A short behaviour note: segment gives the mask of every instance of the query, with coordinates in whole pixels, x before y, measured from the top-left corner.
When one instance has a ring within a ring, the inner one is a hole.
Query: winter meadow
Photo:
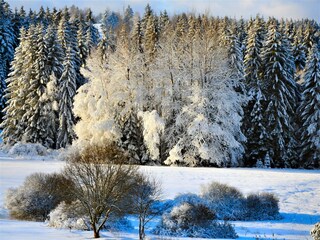
[[[311,18],[295,19],[268,17],[255,12],[247,19],[186,11],[174,13],[154,10],[153,5],[146,2],[142,12],[129,5],[120,10],[107,8],[99,13],[73,5],[68,7],[39,7],[35,9],[13,8],[5,0],[0,1],[0,239],[24,240],[71,239],[219,239],[320,239],[320,22]],[[320,10],[320,3],[314,4]]]

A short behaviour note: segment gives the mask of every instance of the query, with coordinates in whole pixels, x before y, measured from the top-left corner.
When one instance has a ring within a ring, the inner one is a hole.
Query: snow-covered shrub
[[[71,203],[68,204],[63,201],[53,210],[51,211],[49,215],[48,226],[58,228],[65,228],[83,230],[89,230],[88,224],[86,224],[86,219],[83,213],[82,208],[82,207],[79,201],[75,201]]]
[[[190,193],[183,193],[185,194],[180,194],[173,199],[171,200],[167,200],[165,204],[167,208],[166,211],[166,212],[170,212],[173,208],[180,205],[184,203],[194,204],[206,204],[206,203],[201,197],[196,194]]]
[[[69,193],[69,189],[73,186],[70,181],[63,176],[59,174],[52,174],[34,173],[26,178],[26,179],[22,186],[15,188],[9,189],[6,195],[5,204],[6,208],[8,209],[10,214],[13,218],[31,220],[40,221],[44,221],[51,210],[55,208],[61,201],[70,201],[74,198]]]
[[[56,228],[61,228],[81,230],[85,230],[88,231],[93,229],[89,222],[82,205],[81,205],[80,201],[77,200],[70,203],[61,202],[55,209],[51,211],[49,215],[48,226]],[[130,222],[126,218],[117,216],[113,214],[105,225],[104,227],[105,229],[114,230],[130,229],[132,226]]]
[[[162,218],[160,225],[154,230],[154,233],[160,235],[187,237],[215,238],[236,238],[237,236],[233,228],[230,224],[226,223],[220,223],[214,220],[216,215],[206,206],[202,204],[191,204],[185,202],[180,205],[173,208],[170,213],[165,213]]]
[[[278,219],[280,218],[279,209],[279,201],[275,195],[270,193],[260,193],[258,194],[251,194],[247,196],[246,201],[246,212],[247,210],[246,219],[249,220],[273,220]]]
[[[213,182],[205,186],[202,186],[201,196],[207,203],[210,209],[216,213],[218,219],[229,220],[236,220],[243,219],[245,214],[245,199],[242,193],[237,189],[233,187],[223,184],[217,182]]]
[[[12,147],[10,149],[8,153],[11,155],[26,156],[35,156],[40,155],[38,156],[43,156],[47,155],[48,151],[48,149],[42,145],[38,143],[26,143],[18,142]]]
[[[316,223],[314,227],[311,231],[311,236],[312,236],[314,240],[320,240],[320,222],[319,222],[317,223]]]

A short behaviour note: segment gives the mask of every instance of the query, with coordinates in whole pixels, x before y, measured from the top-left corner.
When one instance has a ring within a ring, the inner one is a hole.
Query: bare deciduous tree
[[[94,232],[94,238],[100,238],[100,231],[111,214],[120,210],[119,205],[127,195],[132,186],[133,181],[132,180],[136,174],[138,167],[124,164],[127,163],[127,156],[115,145],[110,144],[103,146],[90,146],[80,152],[70,155],[67,160],[67,164],[65,168],[65,175],[73,182],[75,186],[72,192],[75,196],[78,199],[88,215],[90,224]]]
[[[160,200],[162,191],[160,183],[155,179],[142,173],[138,173],[135,179],[134,190],[131,194],[132,200],[132,208],[134,213],[138,215],[139,221],[139,239],[141,240],[145,239],[145,226],[156,216],[163,212],[162,210],[154,206],[155,202]]]

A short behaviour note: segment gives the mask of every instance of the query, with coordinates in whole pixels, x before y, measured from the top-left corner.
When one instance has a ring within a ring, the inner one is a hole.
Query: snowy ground
[[[229,184],[238,188],[246,194],[251,192],[264,191],[275,193],[280,198],[280,210],[284,219],[279,221],[241,222],[233,222],[240,239],[311,239],[309,234],[310,230],[316,222],[320,221],[320,171],[294,170],[275,170],[239,169],[193,168],[160,167],[141,167],[141,169],[161,180],[164,191],[163,198],[172,198],[179,193],[191,192],[198,193],[201,185],[213,181],[217,181]],[[23,159],[0,154],[0,239],[9,240],[36,240],[53,239],[57,240],[72,239],[88,239],[92,238],[92,233],[49,228],[44,223],[28,222],[12,220],[8,219],[7,211],[3,207],[4,195],[6,190],[11,187],[19,186],[23,181],[26,176],[34,172],[50,172],[59,171],[63,166],[63,162],[54,160],[42,160],[38,158]],[[137,229],[118,233],[103,232],[102,235],[105,239],[137,239],[138,234]],[[154,236],[147,234],[153,239],[166,239]]]

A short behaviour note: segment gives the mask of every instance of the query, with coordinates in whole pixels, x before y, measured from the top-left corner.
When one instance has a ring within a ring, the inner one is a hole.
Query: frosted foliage
[[[78,138],[77,143],[100,143],[106,140],[115,140],[119,138],[120,134],[118,129],[114,122],[114,112],[112,107],[108,98],[108,93],[106,88],[108,76],[104,70],[99,65],[95,65],[95,61],[91,59],[87,63],[94,70],[90,71],[82,68],[82,72],[85,77],[90,79],[90,81],[79,88],[74,100],[74,114],[82,119],[75,125],[75,131]]]
[[[58,228],[76,229],[81,230],[89,230],[84,219],[84,218],[79,217],[75,210],[79,205],[80,203],[77,201],[70,204],[66,204],[65,202],[61,202],[55,209],[50,212],[49,217],[48,226]]]
[[[206,164],[212,164],[220,166],[236,166],[241,164],[240,160],[243,152],[243,148],[240,142],[245,139],[240,129],[240,124],[242,112],[241,103],[245,100],[242,96],[234,90],[240,80],[233,77],[228,69],[226,58],[221,58],[224,53],[219,51],[219,62],[216,58],[217,64],[211,67],[214,69],[213,73],[206,76],[210,82],[202,87],[194,87],[192,96],[190,98],[191,104],[184,106],[181,112],[176,119],[176,128],[181,130],[180,136],[173,137],[179,137],[176,144],[169,153],[169,157],[166,159],[165,164],[170,165],[179,165],[196,166]]]
[[[27,156],[33,156],[38,155],[43,156],[48,154],[48,149],[41,145],[42,144],[34,143],[25,143],[17,142],[11,149],[10,147],[9,153],[10,155]]]
[[[156,110],[154,110],[150,112],[148,111],[144,112],[140,111],[137,116],[142,119],[143,125],[143,132],[144,140],[149,152],[150,156],[152,160],[157,160],[159,157],[159,152],[160,136],[164,130],[165,125],[164,121],[159,115]]]

